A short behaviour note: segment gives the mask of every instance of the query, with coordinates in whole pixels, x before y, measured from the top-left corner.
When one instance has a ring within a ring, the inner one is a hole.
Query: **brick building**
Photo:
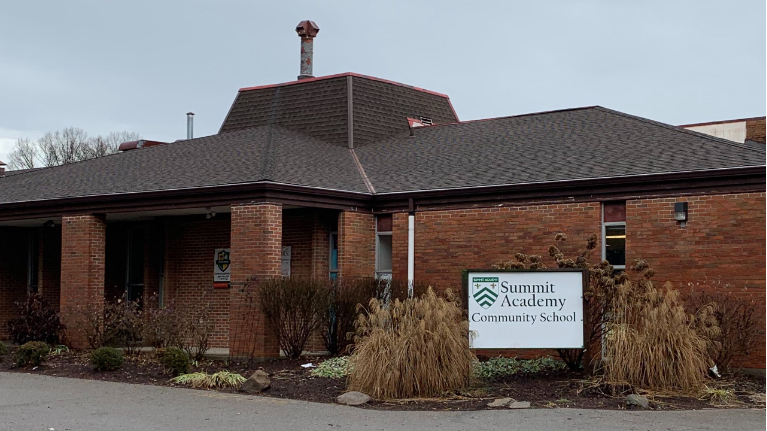
[[[765,295],[765,146],[740,143],[598,107],[591,107],[460,122],[447,95],[367,76],[350,73],[314,78],[303,69],[301,79],[281,84],[240,89],[217,135],[166,143],[143,141],[127,143],[119,154],[62,166],[5,174],[0,181],[0,323],[15,314],[14,302],[37,290],[59,308],[65,322],[72,320],[76,305],[126,295],[132,299],[157,295],[164,301],[211,301],[217,324],[212,344],[238,352],[254,349],[263,358],[280,354],[263,323],[246,343],[231,336],[243,317],[243,298],[248,279],[286,274],[317,277],[373,276],[458,285],[464,268],[487,267],[520,251],[543,254],[557,231],[567,232],[569,252],[580,248],[590,234],[598,234],[603,257],[618,267],[641,257],[652,263],[659,281],[669,281],[679,288],[717,290],[752,298],[764,317]],[[231,283],[214,283],[214,252],[228,248],[231,261]],[[739,364],[764,369],[764,345]],[[674,219],[676,203],[687,203],[685,220]],[[69,332],[74,347],[85,346],[83,335]],[[8,335],[0,325],[0,339]]]

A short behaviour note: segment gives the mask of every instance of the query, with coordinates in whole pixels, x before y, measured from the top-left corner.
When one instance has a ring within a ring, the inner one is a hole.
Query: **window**
[[[338,232],[334,231],[330,233],[329,240],[330,247],[329,252],[329,278],[332,280],[336,280],[338,276]]]
[[[376,278],[389,280],[392,276],[392,216],[390,215],[376,217]]]
[[[39,268],[39,238],[36,232],[30,232],[28,239],[28,244],[27,251],[28,249],[27,262],[27,291],[30,293],[34,293],[38,292]]]
[[[626,255],[626,209],[625,202],[608,202],[603,205],[602,242],[602,259],[607,261],[616,269],[621,270],[625,269]]]

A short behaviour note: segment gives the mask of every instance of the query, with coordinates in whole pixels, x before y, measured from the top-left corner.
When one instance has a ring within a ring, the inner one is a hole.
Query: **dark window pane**
[[[330,270],[338,270],[338,234],[333,232],[330,236]]]
[[[606,260],[612,265],[625,265],[626,232],[625,230],[625,226],[605,226],[605,240]]]

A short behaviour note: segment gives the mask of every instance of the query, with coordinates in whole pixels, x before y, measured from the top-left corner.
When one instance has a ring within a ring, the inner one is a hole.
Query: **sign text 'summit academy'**
[[[469,323],[473,348],[582,348],[584,344],[583,319],[583,304],[584,274],[581,270],[533,271],[478,271],[470,270],[466,279]]]

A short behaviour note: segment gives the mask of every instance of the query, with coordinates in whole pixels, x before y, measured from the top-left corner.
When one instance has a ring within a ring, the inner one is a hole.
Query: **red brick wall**
[[[728,293],[757,300],[760,316],[765,317],[765,192],[675,198],[632,200],[627,202],[627,264],[638,258],[646,259],[657,273],[655,280],[661,285],[668,280],[683,292],[694,290]],[[735,366],[765,368],[765,347],[763,336],[758,350],[747,359],[740,360]],[[683,228],[673,217],[674,202],[688,202],[688,224]]]
[[[761,119],[748,120],[746,123],[746,139],[756,141],[764,144],[766,141],[767,127],[765,118],[759,118]]]
[[[286,210],[283,214],[283,223],[282,246],[291,246],[291,276],[298,277],[312,277],[314,274],[314,261],[313,244],[314,222],[315,216],[312,210]]]
[[[342,277],[371,277],[375,275],[375,218],[372,213],[344,211],[339,214],[338,224],[339,240],[339,272]]]
[[[230,292],[230,354],[236,356],[249,355],[252,351],[256,357],[274,357],[279,355],[279,346],[257,305],[253,299],[256,293],[257,283],[249,282],[254,278],[278,277],[281,273],[280,263],[281,259],[282,229],[282,208],[280,204],[263,203],[253,204],[233,205],[231,219],[231,258],[232,262],[231,277],[232,288]]]
[[[18,308],[15,303],[25,299],[27,292],[27,247],[28,235],[26,229],[0,227],[0,272],[0,339],[5,339],[9,337],[6,324],[8,320],[18,317]]]
[[[166,239],[165,256],[165,282],[164,299],[166,306],[174,301],[179,304],[197,301],[208,301],[212,309],[212,316],[215,322],[215,329],[210,342],[212,347],[229,347],[229,320],[230,292],[226,289],[213,289],[213,279],[214,249],[219,248],[228,248],[230,244],[230,221],[227,214],[220,214],[209,220],[200,216],[196,217],[175,218],[167,220],[165,224]],[[151,296],[152,292],[145,288],[145,292]],[[154,244],[162,238],[152,239]],[[148,269],[145,265],[145,278]]]
[[[86,348],[88,344],[84,334],[77,329],[75,322],[77,317],[76,310],[77,305],[92,302],[103,302],[105,263],[105,249],[106,227],[105,221],[100,217],[92,215],[80,215],[62,217],[62,249],[61,272],[61,302],[62,322],[68,326],[68,337],[71,345],[76,348]]]
[[[542,255],[545,261],[553,265],[548,255],[548,247],[555,243],[554,237],[557,232],[565,232],[569,238],[561,248],[567,256],[574,255],[583,249],[589,236],[601,233],[601,203],[574,203],[565,204],[538,205],[427,211],[417,212],[415,216],[415,281],[457,287],[461,286],[461,270],[466,269],[489,268],[492,264],[512,259],[517,252]],[[407,280],[407,213],[397,213],[393,219],[393,278]],[[596,252],[594,257],[597,261],[600,257]]]

